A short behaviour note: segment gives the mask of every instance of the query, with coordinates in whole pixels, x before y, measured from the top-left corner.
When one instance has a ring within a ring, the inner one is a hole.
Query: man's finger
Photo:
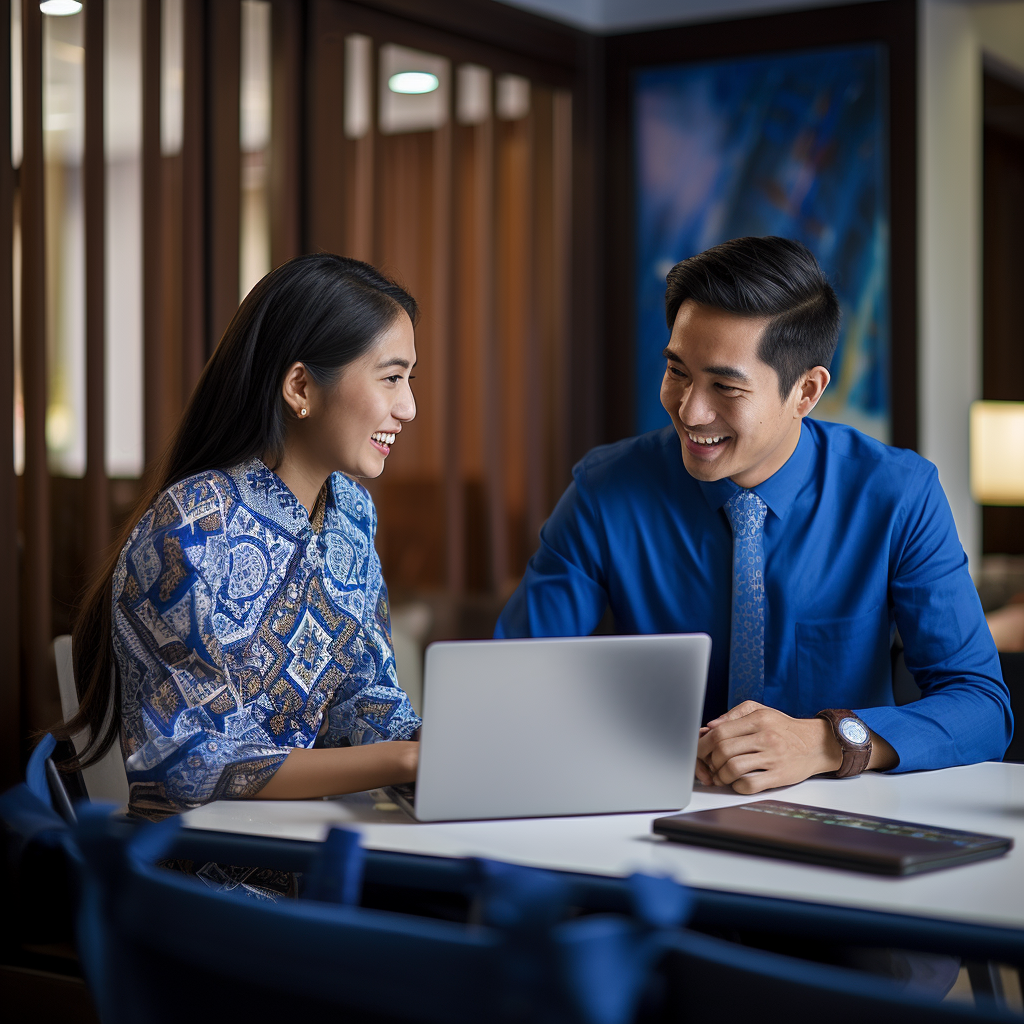
[[[763,752],[758,751],[738,755],[727,760],[715,770],[715,781],[723,785],[731,785],[744,776],[751,772],[762,772],[770,767],[769,760]]]
[[[791,780],[787,779],[777,768],[763,771],[754,771],[735,780],[732,784],[733,791],[742,795],[752,795],[770,789],[791,784]]]
[[[733,721],[765,707],[765,705],[749,700],[740,703],[721,716],[713,720],[708,722],[707,728],[713,728],[724,722]]]
[[[719,739],[714,745],[705,758],[705,762],[712,771],[716,772],[730,760],[736,757],[748,754],[763,753],[764,749],[760,732],[755,731],[750,733],[738,736]]]

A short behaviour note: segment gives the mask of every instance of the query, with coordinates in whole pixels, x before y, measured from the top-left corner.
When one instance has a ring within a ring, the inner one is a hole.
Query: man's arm
[[[914,496],[895,551],[890,591],[897,626],[904,643],[906,664],[922,692],[921,700],[904,706],[857,710],[858,714],[873,732],[883,735],[899,754],[898,771],[937,768],[1002,758],[1012,734],[1013,724],[1008,691],[1003,681],[997,650],[987,625],[947,501],[933,465],[924,463],[917,479],[908,481],[907,493]]]
[[[495,638],[506,638],[590,635],[600,622],[607,604],[602,553],[606,548],[597,515],[585,491],[581,470],[577,466],[576,479],[567,489],[540,533],[540,546],[529,562],[524,577],[508,602],[497,623]]]
[[[880,707],[855,710],[871,731],[872,753],[869,769],[897,771],[937,768],[1001,758],[1012,734],[1012,718],[995,648],[956,533],[952,515],[932,465],[922,462],[918,476],[908,481],[906,493],[913,496],[906,517],[894,536],[890,565],[890,592],[897,624],[906,647],[905,660],[923,693],[920,701],[901,707]],[[837,769],[842,754],[829,726],[821,719],[796,719],[748,701],[707,725],[698,744],[697,780],[705,784],[732,785],[737,792],[754,793]]]

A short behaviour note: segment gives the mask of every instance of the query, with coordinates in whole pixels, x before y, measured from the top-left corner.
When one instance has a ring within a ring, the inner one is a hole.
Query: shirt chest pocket
[[[825,708],[859,709],[893,704],[892,694],[888,613],[885,605],[881,605],[856,617],[796,623],[799,716],[808,718]]]

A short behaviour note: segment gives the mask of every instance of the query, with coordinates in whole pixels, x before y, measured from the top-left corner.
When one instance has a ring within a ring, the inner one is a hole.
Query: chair
[[[688,892],[671,881],[638,876],[631,880],[633,915],[599,915],[566,920],[569,885],[553,873],[486,861],[461,862],[456,871],[462,885],[471,877],[477,900],[477,923],[468,924],[357,907],[364,859],[356,836],[335,829],[310,866],[306,898],[273,902],[211,890],[197,880],[154,865],[174,847],[178,819],[132,828],[92,804],[82,805],[75,837],[84,858],[77,947],[100,1016],[107,1024],[143,1020],[157,1024],[181,1020],[268,1019],[310,1014],[344,1015],[346,1021],[413,1022],[535,1021],[539,1024],[624,1024],[631,1019],[645,980],[668,930],[677,926],[688,908]]]
[[[199,881],[153,866],[183,839],[177,819],[134,828],[87,804],[75,833],[85,861],[78,925],[79,952],[101,1017],[108,1024],[131,1020],[177,1021],[184,1012],[194,1021],[341,1012],[351,1021],[536,1021],[542,1024],[624,1024],[628,1021],[702,1019],[740,1021],[774,1008],[794,1024],[872,1020],[873,1024],[1010,1021],[1011,1015],[941,1003],[909,993],[883,979],[752,949],[682,928],[693,903],[688,890],[668,880],[636,875],[624,881],[577,878],[492,862],[362,853],[354,836],[336,829],[324,844],[294,844],[308,874],[305,898],[273,903],[208,889]],[[368,883],[447,890],[472,899],[471,924],[362,907]],[[189,836],[198,854],[207,836]],[[613,913],[598,903],[616,902]]]
[[[82,781],[89,799],[114,802],[122,807],[128,804],[129,789],[120,746],[116,741],[99,762],[81,770]],[[73,670],[72,649],[72,636],[64,634],[54,640],[54,650],[63,717],[66,722],[79,710],[79,699]],[[73,738],[76,753],[82,751],[89,740],[84,731]]]

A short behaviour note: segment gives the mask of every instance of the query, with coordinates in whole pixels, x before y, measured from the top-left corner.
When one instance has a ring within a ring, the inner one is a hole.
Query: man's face
[[[770,477],[786,462],[798,443],[802,417],[815,402],[808,403],[804,378],[799,379],[787,398],[780,398],[777,372],[757,357],[758,346],[765,320],[743,317],[687,300],[680,306],[665,353],[666,367],[660,398],[680,438],[685,468],[695,479],[707,481],[729,478],[742,487],[753,487]],[[827,372],[818,368],[827,384]]]

